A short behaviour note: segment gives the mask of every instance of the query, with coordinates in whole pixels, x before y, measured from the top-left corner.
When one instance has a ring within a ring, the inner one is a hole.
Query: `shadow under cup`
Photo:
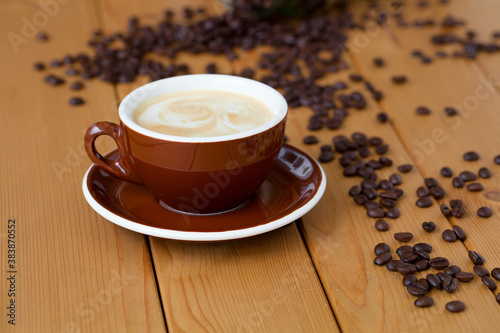
[[[164,206],[178,211],[195,214],[213,214],[233,209],[245,203],[265,180],[271,170],[283,143],[287,111],[287,103],[281,94],[271,87],[256,81],[234,76],[211,74],[200,74],[175,77],[152,82],[135,90],[125,97],[119,108],[119,116],[121,121],[119,125],[107,122],[98,122],[89,127],[85,136],[85,146],[88,154],[93,162],[112,175],[128,181],[145,185],[160,202]],[[167,135],[147,130],[134,122],[132,115],[137,106],[145,100],[160,94],[197,89],[221,90],[246,94],[258,99],[266,104],[274,113],[273,119],[264,125],[249,131],[217,137],[184,137]],[[99,135],[109,135],[115,139],[120,155],[117,160],[109,160],[97,152],[94,142]]]

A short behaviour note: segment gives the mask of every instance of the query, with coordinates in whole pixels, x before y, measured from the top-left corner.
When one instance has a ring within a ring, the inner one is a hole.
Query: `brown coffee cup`
[[[125,97],[119,107],[120,124],[105,122],[99,122],[90,126],[85,135],[85,147],[88,155],[93,162],[111,175],[133,183],[145,185],[165,208],[190,214],[209,214],[218,213],[234,209],[244,204],[261,185],[271,170],[283,143],[287,112],[287,103],[281,94],[274,89],[257,81],[230,75],[200,74],[174,77],[156,81],[140,87]],[[136,123],[132,115],[138,104],[154,96],[166,93],[199,89],[212,89],[247,94],[267,104],[274,114],[272,120],[261,126],[252,130],[229,135],[209,137],[186,137],[163,134],[143,128]],[[96,150],[95,141],[100,135],[110,135],[118,145],[119,157],[115,160],[109,160]]]

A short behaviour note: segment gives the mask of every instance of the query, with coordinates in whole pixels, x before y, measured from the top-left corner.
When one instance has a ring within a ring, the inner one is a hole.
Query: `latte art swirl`
[[[205,90],[203,91],[187,91],[165,94],[154,97],[140,104],[134,112],[134,117],[137,124],[147,129],[161,133],[178,136],[197,137],[217,136],[228,135],[247,131],[263,125],[271,120],[274,115],[267,105],[253,97],[241,94],[216,90],[212,91]]]

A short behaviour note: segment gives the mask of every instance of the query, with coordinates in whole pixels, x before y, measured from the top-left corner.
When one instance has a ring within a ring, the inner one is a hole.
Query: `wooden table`
[[[66,86],[53,88],[43,82],[43,74],[33,71],[32,64],[85,50],[85,43],[94,29],[101,28],[107,33],[125,29],[128,16],[135,14],[145,23],[155,23],[167,6],[179,10],[186,4],[203,5],[213,12],[221,10],[216,1],[183,1],[59,0],[44,13],[37,1],[1,1],[0,6],[1,55],[0,110],[0,238],[0,332],[196,332],[200,331],[233,332],[342,332],[499,331],[500,308],[493,293],[485,287],[477,276],[469,283],[460,283],[456,293],[430,291],[436,303],[426,310],[413,306],[414,299],[401,285],[401,275],[373,265],[373,246],[386,241],[393,250],[400,245],[393,239],[393,232],[410,231],[416,236],[412,242],[428,242],[434,246],[433,256],[444,256],[467,272],[473,269],[466,251],[475,249],[485,257],[487,270],[500,266],[500,167],[492,162],[499,152],[500,104],[500,57],[496,54],[480,54],[476,61],[446,58],[424,66],[409,53],[417,47],[432,56],[437,49],[428,40],[440,28],[396,28],[393,22],[368,34],[352,30],[346,55],[352,69],[328,76],[324,82],[347,81],[348,74],[357,71],[387,95],[379,104],[370,99],[367,110],[351,112],[340,130],[317,132],[322,143],[328,143],[334,135],[360,131],[379,136],[391,144],[388,155],[396,164],[380,174],[384,177],[396,171],[395,166],[407,162],[415,164],[414,171],[403,175],[405,195],[398,204],[402,214],[398,220],[390,220],[389,232],[378,232],[364,210],[353,202],[346,191],[359,180],[344,177],[337,161],[323,165],[329,181],[321,203],[299,221],[269,233],[243,240],[209,244],[184,243],[144,236],[118,227],[100,217],[87,205],[81,191],[81,180],[90,163],[82,148],[83,133],[91,123],[101,120],[117,121],[117,104],[128,92],[146,81],[113,86],[93,79],[80,94],[88,103],[75,109],[67,104],[73,94]],[[409,20],[428,18],[441,19],[451,13],[466,20],[484,41],[497,26],[498,0],[454,1],[447,6],[433,5],[427,9],[417,9],[415,1],[409,1],[405,12]],[[461,219],[443,217],[437,203],[426,209],[415,208],[416,190],[430,176],[436,177],[448,192],[443,201],[458,198],[464,200],[468,213]],[[478,193],[452,188],[450,180],[439,176],[439,169],[445,165],[457,172],[489,167],[494,177],[482,181],[486,190]],[[233,62],[208,55],[182,55],[182,60],[191,65],[192,72],[203,72],[207,61],[215,61],[223,73],[254,65],[258,51],[254,49]],[[289,143],[317,156],[320,148],[302,144],[310,111],[306,108],[291,109],[287,131]],[[465,242],[445,243],[440,232],[457,224],[469,234]],[[51,36],[49,42],[41,43],[22,30],[27,21],[36,23]],[[453,314],[443,309],[446,302],[456,299],[463,300],[467,307],[463,313]],[[483,204],[493,208],[493,218],[479,219],[474,211]],[[8,262],[8,239],[15,240],[15,265],[9,269]],[[464,162],[462,153],[474,149],[482,156],[478,162]],[[459,115],[452,118],[441,116],[444,106],[459,106]],[[410,82],[396,87],[389,78],[400,73],[408,76]],[[434,110],[430,116],[416,116],[413,110],[423,104]],[[381,109],[387,112],[392,120],[385,125],[374,120]],[[431,220],[437,224],[437,230],[427,235],[420,223]],[[15,299],[15,325],[8,324],[9,304]],[[375,68],[371,60],[379,55],[387,61],[386,68]],[[355,2],[352,9],[359,15],[368,8],[365,2]],[[25,37],[14,46],[9,42],[9,32]],[[102,152],[113,148],[113,143],[105,140],[98,144]],[[351,90],[365,91],[361,83],[349,83]],[[388,2],[382,2],[380,9],[388,8]],[[15,297],[7,292],[14,287]]]

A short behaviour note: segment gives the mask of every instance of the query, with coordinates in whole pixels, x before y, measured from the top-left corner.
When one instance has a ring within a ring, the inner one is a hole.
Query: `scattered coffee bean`
[[[422,107],[418,107],[415,112],[419,115],[428,115],[432,112],[431,111],[429,108],[421,106]]]
[[[407,82],[407,77],[404,75],[396,75],[391,78],[393,83],[398,84],[402,84]]]
[[[452,185],[457,188],[461,188],[464,187],[464,181],[461,179],[463,178],[455,177],[452,180]]]
[[[400,214],[400,212],[398,208],[396,207],[391,207],[393,208],[389,208],[386,213],[386,216],[392,219],[396,219],[399,218]]]
[[[453,242],[457,241],[457,236],[453,230],[449,229],[443,231],[442,236],[443,240],[447,241],[448,242]]]
[[[481,280],[489,289],[493,291],[497,288],[496,284],[493,279],[492,280],[489,276],[485,276],[481,278]]]
[[[386,123],[389,119],[389,118],[388,114],[384,112],[381,112],[376,115],[377,120],[381,123]]]
[[[477,178],[476,174],[470,171],[462,171],[459,176],[464,182],[475,181]]]
[[[396,271],[398,265],[404,263],[400,260],[391,260],[386,264],[386,268],[391,271]]]
[[[323,144],[322,146],[321,144],[320,151],[323,152],[333,151],[332,145],[328,144]]]
[[[490,217],[492,215],[492,211],[489,207],[483,206],[484,207],[480,207],[477,211],[477,214],[479,217],[486,218]]]
[[[473,268],[474,272],[479,276],[481,277],[488,276],[490,275],[487,269],[482,266],[478,265],[475,265]]]
[[[429,207],[433,205],[433,201],[431,198],[427,197],[421,197],[416,201],[416,205],[421,208],[425,208]]]
[[[456,300],[454,301],[448,302],[445,306],[445,308],[449,311],[453,313],[461,312],[464,311],[465,307],[465,305],[462,301]]]
[[[349,77],[353,82],[358,82],[363,81],[363,77],[361,75],[357,74],[353,73],[355,74],[350,74]]]
[[[414,274],[408,274],[403,277],[402,282],[405,287],[407,287],[412,283],[417,282],[418,279],[417,278]]]
[[[475,182],[467,185],[467,189],[470,191],[475,192],[482,191],[484,188],[482,184],[480,183]]]
[[[428,188],[423,186],[420,186],[417,190],[416,192],[418,197],[426,197],[430,195],[430,192]]]
[[[80,73],[77,69],[71,68],[70,68],[66,70],[66,75],[71,76],[76,76],[80,74]]]
[[[44,63],[40,62],[36,62],[35,64],[34,62],[34,67],[36,70],[41,71],[45,70],[46,67],[45,67]]]
[[[421,59],[421,63],[424,64],[429,64],[433,62],[432,58],[425,56],[424,55]]]
[[[405,245],[401,246],[396,249],[396,253],[401,257],[404,253],[413,253],[414,251],[413,247],[409,245]]]
[[[400,242],[408,242],[413,239],[413,234],[409,232],[398,232],[400,233],[395,233],[394,236],[395,239]]]
[[[497,304],[498,302],[500,305],[500,292],[496,297]]]
[[[448,293],[452,293],[456,291],[458,284],[457,279],[456,279],[452,277],[449,277],[442,281],[443,290],[447,291]]]
[[[476,265],[480,265],[484,264],[484,259],[478,252],[474,251],[469,251],[468,254],[469,257],[472,262]]]
[[[495,156],[494,161],[495,164],[500,165],[500,155],[496,155],[498,156]]]
[[[454,116],[458,114],[458,110],[456,108],[452,107],[445,107],[444,111],[447,116]]]
[[[37,35],[37,39],[41,42],[46,42],[49,38],[48,34],[44,32],[39,32]]]
[[[303,138],[303,143],[309,145],[318,143],[319,141],[317,137],[313,135],[310,135]]]
[[[401,175],[394,173],[396,174],[391,174],[389,177],[389,181],[394,185],[401,185],[402,183],[402,179]]]
[[[463,282],[468,282],[472,280],[473,280],[474,276],[475,275],[469,272],[459,272],[455,274],[455,277],[458,281]]]
[[[431,267],[439,270],[443,270],[449,266],[449,260],[443,257],[433,257],[429,262]]]
[[[404,252],[400,257],[401,261],[405,263],[416,263],[419,258],[419,257],[416,253],[412,252]]]
[[[443,272],[439,272],[435,275],[438,276],[441,281],[443,281],[447,278],[451,276]]]
[[[411,164],[403,164],[397,167],[397,169],[402,173],[406,173],[410,172],[413,168],[413,165]]]
[[[434,222],[430,221],[428,222],[424,222],[422,223],[422,227],[425,231],[429,233],[435,230],[436,226],[436,224]]]
[[[373,62],[376,67],[383,67],[385,66],[385,62],[382,58],[378,57],[373,59]]]
[[[441,175],[444,177],[451,178],[453,176],[453,172],[451,168],[447,167],[443,167],[440,171]]]
[[[432,187],[430,190],[430,192],[433,198],[437,200],[442,199],[445,195],[446,194],[443,188],[439,186],[435,186],[437,187]]]
[[[430,244],[426,243],[418,243],[414,245],[413,248],[414,251],[423,251],[429,253],[433,252],[432,251],[432,246]]]
[[[392,256],[390,253],[386,252],[385,252],[378,255],[377,256],[374,260],[374,264],[379,265],[379,266],[387,264],[391,259],[392,261]]]
[[[440,209],[442,213],[445,217],[448,217],[452,215],[452,213],[448,206],[446,204],[442,204],[440,207]]]
[[[462,201],[458,199],[453,199],[455,200],[450,200],[451,211],[451,215],[455,217],[459,218],[463,216],[465,212],[465,208],[463,203]]]
[[[379,219],[385,217],[386,213],[385,212],[382,208],[375,207],[371,207],[367,209],[367,215],[370,217]]]
[[[389,225],[386,220],[381,219],[377,219],[379,220],[376,220],[375,225],[376,230],[381,231],[385,231],[389,230]]]
[[[460,226],[456,225],[453,226],[453,231],[454,231],[457,237],[460,241],[464,241],[466,238],[467,237],[465,232],[464,231]]]
[[[498,281],[500,281],[500,268],[498,267],[496,268],[494,268],[491,272],[491,276]]]
[[[379,146],[378,145],[375,149],[375,152],[380,155],[383,155],[388,151],[389,147],[389,146],[384,144]]]
[[[384,156],[381,156],[379,159],[379,161],[383,166],[388,167],[392,166],[393,162],[392,160]]]
[[[82,98],[78,97],[73,97],[69,100],[69,104],[74,106],[83,105],[85,102]]]
[[[448,267],[444,270],[444,273],[449,275],[453,277],[458,273],[461,272],[461,268],[455,265],[452,265]]]
[[[420,279],[416,282],[412,282],[407,288],[407,290],[411,295],[416,296],[422,296],[426,294],[429,290],[429,285],[426,279]]]
[[[430,285],[438,290],[442,290],[442,281],[437,275],[433,274],[428,274],[426,277],[427,280]]]
[[[415,265],[408,263],[402,263],[396,267],[396,269],[400,274],[404,275],[411,274],[415,274],[417,271]]]
[[[84,84],[82,82],[78,81],[71,83],[70,89],[76,91],[76,90],[80,90],[84,88]]]
[[[327,163],[333,160],[334,158],[334,152],[332,151],[325,151],[321,152],[318,158],[318,160],[322,163]]]
[[[438,181],[436,179],[432,177],[427,177],[429,178],[425,178],[424,181],[425,185],[429,188],[431,188],[435,187],[439,185]]]
[[[486,179],[490,178],[492,174],[491,173],[490,169],[486,167],[482,167],[484,168],[480,168],[478,172],[478,176],[481,178]]]
[[[417,271],[424,271],[428,269],[429,269],[430,265],[429,264],[429,260],[424,259],[420,259],[422,260],[418,260],[415,264],[415,268],[416,266]]]
[[[49,74],[44,78],[45,82],[46,82],[51,85],[54,86],[60,85],[65,83],[65,81],[64,79],[51,74]]]
[[[473,151],[468,151],[470,152],[466,152],[463,156],[464,160],[469,161],[477,161],[479,158],[479,154],[477,152]]]
[[[382,253],[389,252],[390,252],[390,246],[388,244],[384,243],[380,243],[375,246],[374,251],[375,255],[378,255]]]

